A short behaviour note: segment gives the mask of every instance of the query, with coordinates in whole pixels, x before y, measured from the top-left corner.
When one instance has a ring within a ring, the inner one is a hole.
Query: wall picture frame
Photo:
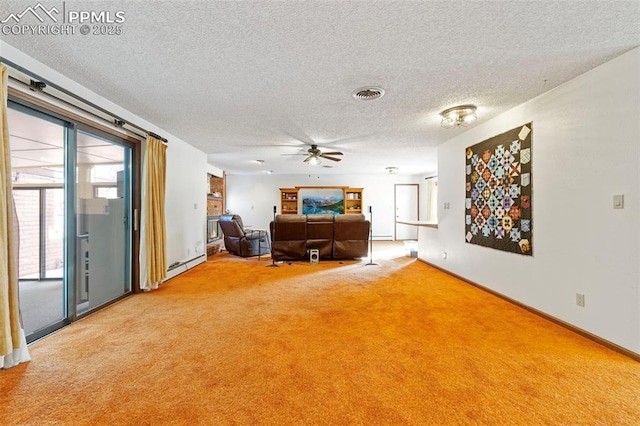
[[[299,194],[302,214],[331,214],[335,215],[340,214],[344,214],[344,191],[340,188],[301,188]]]

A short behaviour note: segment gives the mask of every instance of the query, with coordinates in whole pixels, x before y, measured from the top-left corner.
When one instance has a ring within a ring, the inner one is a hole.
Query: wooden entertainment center
[[[351,188],[347,186],[298,186],[291,188],[280,188],[280,197],[281,203],[280,210],[281,214],[295,214],[302,213],[300,206],[300,189],[338,190],[342,190],[344,207],[344,214],[359,214],[363,212],[363,200],[362,196],[363,192],[363,188]]]

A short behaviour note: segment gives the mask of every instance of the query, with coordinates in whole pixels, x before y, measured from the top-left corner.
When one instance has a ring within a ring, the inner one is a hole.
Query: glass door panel
[[[78,314],[84,313],[113,300],[131,291],[131,228],[129,219],[131,215],[131,181],[130,177],[131,148],[121,144],[111,138],[86,131],[77,131],[76,169],[77,173],[76,202],[76,301]]]
[[[64,324],[68,316],[65,287],[63,246],[64,236],[64,200],[63,181],[64,147],[66,131],[65,122],[22,108],[15,107],[7,110],[12,171],[13,192],[18,219],[19,243],[18,263],[20,304],[25,332],[29,341]]]

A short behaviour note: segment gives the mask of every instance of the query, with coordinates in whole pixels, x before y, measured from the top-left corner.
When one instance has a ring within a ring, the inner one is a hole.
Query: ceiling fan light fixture
[[[469,104],[465,105],[455,106],[442,111],[440,114],[442,118],[441,122],[441,126],[445,128],[451,128],[455,126],[467,126],[476,121],[477,117],[476,113],[477,107],[474,105]]]
[[[308,159],[307,163],[313,166],[315,166],[321,164],[322,161],[321,160],[318,156],[312,156]]]
[[[380,87],[374,86],[368,86],[359,88],[352,92],[353,97],[358,100],[375,100],[381,98],[385,93],[384,89]]]

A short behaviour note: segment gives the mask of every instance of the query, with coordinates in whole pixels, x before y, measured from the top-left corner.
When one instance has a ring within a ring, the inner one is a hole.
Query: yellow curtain
[[[143,161],[143,189],[142,193],[143,201],[141,224],[141,248],[140,252],[141,262],[141,289],[146,290],[155,289],[166,276],[166,243],[165,210],[166,162],[166,151],[167,147],[161,140],[148,135],[146,143]]]
[[[2,128],[0,139],[0,367],[7,368],[29,359],[24,332],[20,322],[18,291],[18,278],[17,259],[18,253],[16,237],[17,227],[15,221],[15,211],[12,193],[11,170],[8,123],[7,116],[7,103],[8,95],[7,90],[8,72],[6,67],[0,63],[1,84],[0,89],[1,102],[0,109],[0,124]]]

